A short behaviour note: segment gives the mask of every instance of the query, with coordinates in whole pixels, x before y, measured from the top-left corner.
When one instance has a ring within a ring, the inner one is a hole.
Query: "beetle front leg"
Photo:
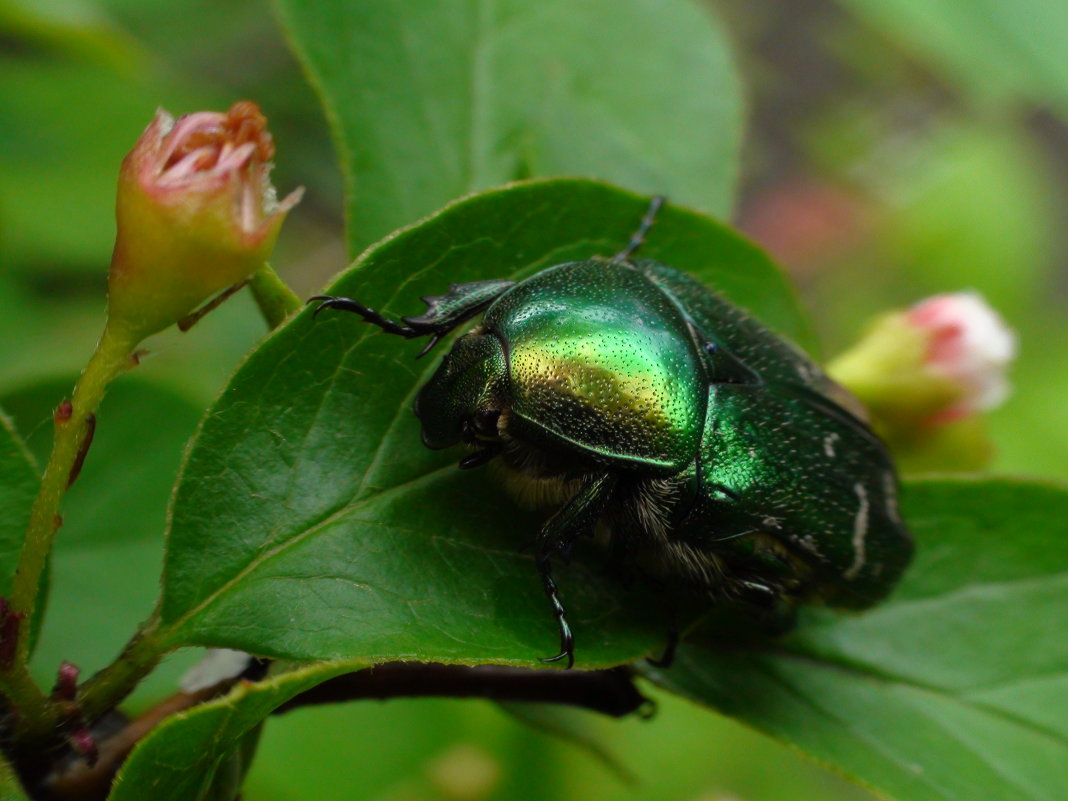
[[[375,310],[347,297],[318,295],[309,299],[307,303],[319,302],[313,313],[313,317],[317,317],[319,313],[326,309],[334,309],[352,312],[360,316],[365,321],[380,328],[387,333],[409,338],[425,335],[427,332],[417,330],[409,325],[402,324],[385,317]]]
[[[578,493],[547,522],[538,535],[536,561],[546,594],[549,599],[560,630],[560,652],[551,657],[543,658],[542,662],[555,662],[566,658],[568,670],[574,665],[574,638],[566,617],[566,611],[552,575],[551,559],[555,556],[567,553],[580,536],[592,530],[611,497],[617,480],[614,473],[604,473],[588,482]]]
[[[485,310],[494,300],[514,285],[513,281],[505,279],[490,280],[453,284],[446,295],[423,297],[429,309],[422,315],[404,318],[398,322],[385,317],[377,311],[351,298],[320,295],[310,298],[308,302],[320,302],[314,312],[314,317],[325,309],[337,309],[355,313],[369,323],[378,327],[387,333],[397,335],[408,339],[425,336],[431,337],[417,357],[421,357],[454,328]]]
[[[536,561],[546,594],[550,601],[560,632],[560,651],[555,656],[540,658],[543,663],[553,663],[567,657],[567,669],[572,669],[574,662],[574,637],[566,618],[566,610],[560,599],[557,586],[552,576],[550,559],[548,554],[539,552]]]

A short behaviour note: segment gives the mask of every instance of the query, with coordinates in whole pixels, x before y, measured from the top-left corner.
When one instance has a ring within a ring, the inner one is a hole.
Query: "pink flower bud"
[[[976,292],[936,295],[912,307],[905,315],[907,322],[922,331],[926,338],[925,368],[931,372],[957,382],[963,391],[958,403],[942,412],[947,418],[960,417],[976,411],[994,408],[1004,400],[1009,390],[1005,372],[1016,353],[1016,338],[1000,317]]]
[[[125,326],[142,338],[182,318],[215,293],[241,281],[265,263],[286,213],[298,202],[303,190],[296,190],[279,203],[269,179],[274,147],[264,118],[255,104],[244,100],[233,105],[226,113],[198,112],[174,120],[161,109],[121,165],[117,201],[117,236],[109,277],[109,322]]]
[[[1016,352],[1015,335],[977,293],[967,292],[934,296],[903,312],[890,313],[876,320],[863,338],[828,366],[830,374],[857,397],[871,413],[872,423],[907,466],[917,469],[975,469],[983,465],[991,452],[978,412],[996,407],[1008,395],[1007,369]]]

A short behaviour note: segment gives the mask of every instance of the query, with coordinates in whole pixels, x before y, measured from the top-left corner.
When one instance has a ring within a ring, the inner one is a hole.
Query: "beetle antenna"
[[[634,255],[644,243],[646,236],[653,225],[659,212],[667,199],[663,196],[658,195],[653,197],[646,213],[642,219],[637,230],[631,237],[626,247],[610,260],[616,262],[626,261]]]

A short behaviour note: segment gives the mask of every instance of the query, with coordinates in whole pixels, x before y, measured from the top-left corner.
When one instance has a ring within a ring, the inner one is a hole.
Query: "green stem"
[[[18,711],[18,721],[21,727],[27,721],[37,722],[46,720],[51,708],[50,700],[40,689],[31,676],[25,663],[16,661],[0,675],[0,689]]]
[[[291,314],[303,306],[301,299],[286,285],[268,263],[253,274],[250,281],[250,289],[262,315],[271,329],[277,328]]]
[[[169,649],[163,645],[158,624],[158,618],[154,615],[138,632],[116,660],[79,687],[73,708],[77,709],[79,719],[90,726],[125,699],[157,665]],[[56,703],[42,695],[40,704],[32,708],[33,714],[27,714],[28,708],[20,705],[16,741],[24,748],[45,748],[62,729],[63,723],[72,708],[70,704]]]
[[[93,722],[118,705],[155,668],[168,648],[162,644],[158,618],[154,614],[128,644],[115,662],[109,665],[83,684],[79,690],[77,700],[80,711],[86,721]]]
[[[12,585],[10,604],[13,613],[23,616],[18,630],[14,658],[9,665],[0,670],[0,682],[12,695],[12,701],[21,709],[23,718],[28,714],[25,706],[44,699],[39,690],[27,697],[31,684],[25,667],[29,652],[29,629],[34,616],[41,579],[60,523],[59,510],[74,468],[84,454],[94,415],[108,384],[131,364],[130,355],[137,342],[125,331],[106,326],[96,349],[75,387],[69,410],[56,415],[53,448],[42,478],[40,488],[31,511],[30,520]]]

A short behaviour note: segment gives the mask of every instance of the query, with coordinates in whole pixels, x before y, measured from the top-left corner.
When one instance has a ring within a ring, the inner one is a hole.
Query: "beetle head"
[[[423,444],[432,449],[448,448],[462,440],[472,444],[479,440],[497,439],[497,421],[504,407],[507,369],[504,351],[497,337],[482,330],[476,329],[457,340],[432,377],[420,391],[415,402],[414,410],[422,425]]]

